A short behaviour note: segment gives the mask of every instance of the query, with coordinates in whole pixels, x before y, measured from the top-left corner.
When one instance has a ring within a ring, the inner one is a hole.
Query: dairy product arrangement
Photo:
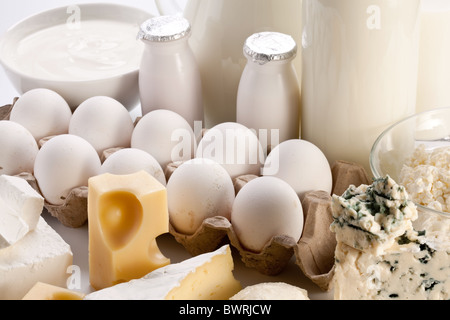
[[[41,15],[55,14],[55,25],[33,31],[25,20],[10,29],[0,41],[0,60],[14,84],[17,75],[28,87],[18,95],[9,97],[0,113],[0,300],[311,300],[320,299],[353,300],[449,300],[450,270],[448,174],[450,156],[448,146],[431,150],[420,144],[404,163],[397,182],[389,174],[373,179],[368,155],[378,135],[395,122],[414,114],[419,70],[419,33],[422,0],[376,1],[282,0],[263,8],[249,0],[236,19],[260,12],[262,21],[247,22],[242,28],[251,30],[244,40],[239,32],[231,37],[240,49],[238,70],[233,52],[222,56],[220,69],[213,61],[226,51],[210,37],[219,37],[217,22],[201,1],[186,1],[184,14],[163,14],[156,16],[123,6],[91,4],[56,9]],[[106,87],[133,95],[137,103],[132,107],[102,90]],[[89,94],[74,106],[68,92]],[[239,2],[229,1],[221,7],[223,18]],[[212,104],[215,88],[221,104]],[[207,33],[199,35],[200,25],[209,26]],[[240,85],[228,78],[239,73]],[[104,85],[104,79],[118,81],[113,85]],[[38,13],[31,21],[42,19]],[[231,97],[233,102],[223,109]],[[75,85],[86,84],[82,90]]]

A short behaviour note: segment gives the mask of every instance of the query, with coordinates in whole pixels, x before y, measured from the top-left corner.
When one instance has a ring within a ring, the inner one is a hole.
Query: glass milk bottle
[[[220,123],[236,121],[236,102],[238,88],[241,76],[247,62],[246,58],[242,54],[242,47],[248,37],[257,32],[275,31],[291,35],[295,40],[297,44],[301,44],[302,26],[302,0],[187,0],[184,9],[179,8],[192,25],[192,35],[190,39],[190,44],[198,62],[203,82],[203,97],[206,127],[210,128]],[[175,8],[179,0],[154,0],[161,11],[166,13]],[[298,76],[301,76],[301,51],[299,50],[298,57],[294,63]]]
[[[162,16],[151,19],[142,24],[138,37],[145,43],[145,49],[142,60],[139,77],[139,84],[142,112],[143,116],[154,110],[163,109],[173,111],[184,117],[194,129],[194,121],[203,121],[202,84],[198,66],[188,41],[191,30],[188,20],[180,16]]]
[[[303,0],[303,22],[302,117],[302,138],[316,144],[326,155],[331,164],[338,159],[359,163],[371,174],[369,163],[370,151],[377,137],[390,125],[415,113],[417,85],[420,20],[420,0]]]
[[[299,112],[300,94],[298,78],[293,62],[297,54],[297,44],[291,36],[285,34],[273,32],[262,32],[250,36],[244,44],[244,53],[248,61],[241,78],[237,96],[237,122],[255,130],[262,142],[267,142],[268,151],[284,141],[299,138]]]

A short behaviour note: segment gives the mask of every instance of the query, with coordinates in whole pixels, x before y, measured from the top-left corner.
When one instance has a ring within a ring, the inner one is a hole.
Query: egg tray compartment
[[[304,230],[301,238],[297,243],[293,238],[281,235],[273,237],[261,252],[253,252],[246,249],[242,246],[229,220],[223,217],[215,217],[206,219],[194,235],[187,235],[177,232],[174,227],[170,224],[170,232],[177,242],[181,244],[190,254],[194,256],[213,251],[225,243],[231,244],[239,253],[242,261],[248,268],[255,269],[262,274],[270,276],[275,276],[280,274],[294,257],[296,265],[300,268],[305,275],[323,291],[328,291],[332,289],[332,281],[334,274],[334,256],[336,244],[335,236],[330,230],[330,226],[333,221],[331,210],[331,196],[323,191],[314,191],[305,195],[302,200],[302,204],[304,215]],[[332,194],[343,194],[350,185],[369,184],[369,179],[364,168],[356,164],[338,160],[332,167],[334,185]],[[249,175],[240,177],[234,180],[236,194],[247,182],[258,177]]]

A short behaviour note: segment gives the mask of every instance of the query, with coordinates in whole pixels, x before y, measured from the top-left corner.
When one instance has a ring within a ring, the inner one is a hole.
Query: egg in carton
[[[65,201],[65,204],[60,206],[55,206],[50,204],[46,201],[44,202],[44,206],[52,215],[60,220],[64,225],[72,227],[79,227],[85,224],[87,217],[87,213],[86,204],[87,200],[85,188],[77,188],[71,192]],[[16,176],[26,180],[29,184],[34,189],[40,194],[42,194],[35,177],[31,172],[24,172],[17,175]],[[9,121],[11,113],[15,105],[19,98],[15,98],[12,104],[4,106],[0,108],[0,120],[5,120]],[[40,145],[41,145],[50,139],[48,138],[41,140]]]
[[[263,246],[262,250],[258,251],[250,250],[243,246],[231,222],[229,217],[219,216],[205,218],[196,231],[190,234],[181,232],[170,222],[170,232],[177,242],[184,246],[187,251],[194,256],[215,250],[222,245],[229,242],[239,253],[242,261],[247,267],[255,269],[261,273],[267,275],[275,276],[282,272],[293,256],[296,242],[292,237],[281,235],[273,237]],[[238,194],[243,187],[248,183],[259,177],[251,174],[237,177],[233,181],[234,194]],[[168,181],[174,173],[184,162],[176,162],[168,165],[165,172]]]

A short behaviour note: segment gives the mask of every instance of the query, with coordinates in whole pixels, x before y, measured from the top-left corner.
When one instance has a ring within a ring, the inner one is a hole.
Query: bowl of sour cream
[[[107,96],[118,100],[129,110],[135,109],[139,101],[138,75],[144,44],[136,38],[141,24],[153,15],[143,10],[123,5],[99,4],[81,4],[62,7],[39,13],[15,24],[0,39],[0,62],[13,85],[20,94],[36,88],[46,88],[58,92],[69,104],[74,109],[84,101],[94,96]]]

